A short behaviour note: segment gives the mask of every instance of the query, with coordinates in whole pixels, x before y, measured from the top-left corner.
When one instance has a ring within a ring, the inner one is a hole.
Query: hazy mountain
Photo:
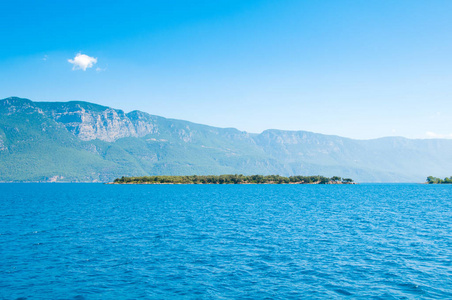
[[[360,182],[423,182],[428,175],[443,177],[452,175],[452,140],[413,140],[397,137],[392,137],[370,140],[357,140],[302,131],[267,130],[257,135],[230,128],[219,128],[155,116],[137,110],[129,113],[96,104],[78,101],[64,102],[35,102],[25,99],[12,97],[0,101],[0,181],[108,181],[121,176],[148,175],[229,174],[240,173],[244,174],[317,175],[351,177]]]

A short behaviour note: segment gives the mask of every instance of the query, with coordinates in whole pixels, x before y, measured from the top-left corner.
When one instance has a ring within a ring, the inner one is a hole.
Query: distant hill
[[[166,175],[277,174],[284,176],[299,175],[314,175],[350,177],[359,182],[424,182],[427,175],[434,174],[441,177],[450,176],[452,168],[452,140],[435,139],[429,140],[414,140],[398,137],[391,137],[369,140],[357,140],[302,131],[267,130],[259,134],[252,134],[232,128],[219,128],[156,116],[139,111],[127,112],[87,102],[76,101],[66,102],[34,102],[27,99],[12,97],[0,101],[0,181],[109,181],[122,176]]]

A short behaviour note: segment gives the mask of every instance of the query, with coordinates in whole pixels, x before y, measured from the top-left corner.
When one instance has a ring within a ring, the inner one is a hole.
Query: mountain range
[[[231,128],[220,128],[152,115],[139,111],[125,112],[121,110],[81,101],[59,102],[34,102],[24,98],[10,97],[0,101],[0,181],[41,181],[106,182],[122,176],[164,175],[277,174],[285,176],[296,175],[314,175],[350,177],[359,182],[424,182],[428,175],[443,177],[452,175],[452,140],[442,139],[410,139],[399,137],[390,137],[367,140],[358,140],[303,131],[266,130],[259,134],[250,133]]]

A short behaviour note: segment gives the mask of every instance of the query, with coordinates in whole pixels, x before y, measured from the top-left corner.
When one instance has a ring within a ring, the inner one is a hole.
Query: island
[[[451,176],[448,178],[441,179],[436,177],[430,176],[428,176],[426,182],[428,184],[452,184],[452,176]]]
[[[111,184],[356,184],[352,179],[335,176],[330,178],[318,175],[316,176],[295,176],[285,177],[277,175],[236,175],[200,175],[178,176],[153,176],[131,177],[123,177],[115,179]]]

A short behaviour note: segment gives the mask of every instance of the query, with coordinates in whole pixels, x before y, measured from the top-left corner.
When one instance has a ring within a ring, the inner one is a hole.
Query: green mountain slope
[[[107,107],[82,101],[60,102],[35,102],[25,99],[12,97],[0,101],[0,181],[110,181],[120,176],[213,174],[238,173],[246,174],[317,175],[351,177],[358,181],[392,182],[422,182],[427,175],[448,176],[452,167],[452,140],[411,140],[403,138],[387,138],[371,140],[356,140],[301,131],[267,130],[260,134],[252,134],[231,128],[219,128],[178,120],[168,119],[138,111],[128,113]]]

